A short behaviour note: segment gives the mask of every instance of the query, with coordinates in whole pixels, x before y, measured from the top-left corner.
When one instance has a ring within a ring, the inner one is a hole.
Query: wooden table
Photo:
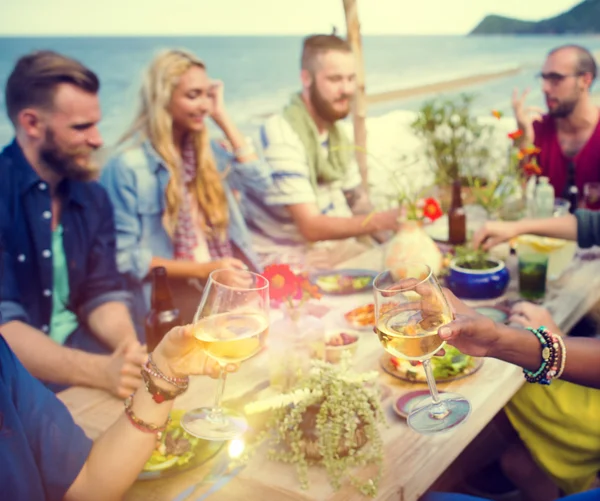
[[[405,383],[382,372],[379,383],[390,389],[389,395],[383,403],[389,426],[381,430],[385,448],[384,476],[376,499],[410,501],[418,499],[489,422],[523,384],[523,378],[518,367],[493,359],[486,359],[481,370],[469,377],[439,387],[444,390],[459,392],[468,398],[472,406],[472,413],[467,423],[453,431],[433,436],[422,436],[410,430],[404,421],[395,416],[390,405],[402,393],[427,386]],[[310,474],[311,490],[301,491],[293,467],[269,461],[259,452],[241,472],[222,488],[210,496],[211,501],[263,500],[284,501],[317,500],[340,501],[364,499],[349,485],[336,492],[332,491],[321,468],[312,468]],[[600,298],[600,259],[586,261],[576,260],[549,292],[547,303],[562,329],[570,329]],[[59,395],[88,435],[94,439],[122,413],[122,402],[101,391],[82,388],[72,388]],[[209,464],[169,479],[136,483],[127,494],[126,500],[172,500],[186,488],[199,482],[207,475],[213,464]],[[268,354],[264,352],[241,365],[240,371],[229,378],[226,388],[226,398],[236,398],[265,387],[268,380]],[[196,378],[191,385],[190,390],[176,401],[176,407],[186,409],[211,403],[216,384],[206,378]],[[379,358],[384,353],[375,336],[365,334],[361,339],[356,361],[356,370],[371,370],[379,368]],[[372,301],[372,293],[344,297],[326,298],[332,309],[325,318],[327,324],[343,326],[342,313],[353,307]],[[382,261],[381,250],[374,249],[346,263],[344,267],[365,268],[380,268]],[[211,486],[202,484],[189,499],[194,501]],[[508,295],[514,295],[514,283]]]

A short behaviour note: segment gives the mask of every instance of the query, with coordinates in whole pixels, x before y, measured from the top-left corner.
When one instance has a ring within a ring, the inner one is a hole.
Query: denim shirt
[[[147,278],[153,256],[174,259],[174,248],[172,239],[165,230],[162,219],[166,205],[165,194],[170,175],[163,160],[147,140],[141,146],[127,150],[112,158],[103,169],[100,180],[105,187],[114,206],[117,235],[117,259],[119,270],[126,275],[135,297],[137,288],[142,284],[146,312],[150,302],[150,283]],[[260,269],[258,258],[251,248],[250,236],[233,190],[242,193],[249,185],[259,189],[267,189],[271,184],[271,171],[267,164],[260,160],[240,164],[230,153],[213,140],[211,144],[218,171],[222,173],[227,171],[223,184],[229,212],[228,236],[256,270]]]
[[[0,278],[0,314],[2,323],[19,320],[47,333],[50,325],[53,291],[51,194],[48,186],[31,167],[17,142],[13,142],[0,153],[0,244],[2,248]],[[77,314],[81,324],[93,310],[106,302],[117,301],[130,305],[130,294],[126,291],[124,281],[117,269],[115,233],[112,205],[104,189],[97,182],[81,182],[64,179],[56,189],[62,200],[60,222],[63,227],[64,251],[68,266],[70,295],[68,307]]]

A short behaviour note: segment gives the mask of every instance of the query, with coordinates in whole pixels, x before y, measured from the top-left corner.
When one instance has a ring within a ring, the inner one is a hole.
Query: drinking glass
[[[194,334],[206,354],[220,365],[217,393],[213,407],[198,408],[186,413],[181,420],[182,427],[191,435],[207,440],[229,440],[243,434],[248,427],[244,416],[234,410],[223,408],[221,404],[227,373],[225,366],[230,363],[240,363],[258,353],[264,345],[269,327],[269,285],[267,279],[260,275],[249,271],[220,269],[212,272],[206,285],[198,308],[193,321]]]
[[[596,211],[600,209],[600,182],[589,182],[584,184],[584,200],[585,208]]]
[[[374,279],[374,288],[376,312],[376,331],[381,344],[387,352],[396,357],[422,362],[430,392],[430,397],[423,399],[411,411],[407,420],[409,427],[422,434],[431,434],[448,430],[466,421],[471,409],[469,401],[461,395],[454,393],[438,393],[431,365],[431,358],[446,344],[438,335],[438,329],[453,320],[453,313],[430,267],[420,263],[403,263],[399,266],[381,273]]]

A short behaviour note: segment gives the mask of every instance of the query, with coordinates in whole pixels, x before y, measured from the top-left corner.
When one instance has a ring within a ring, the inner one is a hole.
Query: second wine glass
[[[430,434],[448,430],[465,421],[470,413],[470,404],[463,396],[453,393],[438,393],[431,365],[431,359],[446,343],[438,336],[438,329],[453,319],[453,313],[430,267],[420,263],[403,263],[392,270],[384,271],[375,278],[374,285],[376,312],[376,329],[380,342],[387,352],[396,357],[422,362],[431,396],[418,403],[409,414],[407,421],[410,427],[421,434]]]
[[[244,416],[234,410],[222,408],[221,404],[227,372],[226,365],[232,363],[239,363],[258,353],[264,345],[269,328],[269,283],[263,276],[249,271],[220,269],[211,272],[194,319],[194,335],[202,345],[205,353],[220,365],[220,376],[214,406],[195,409],[186,413],[181,420],[182,427],[191,435],[207,440],[229,440],[243,434],[248,427]]]

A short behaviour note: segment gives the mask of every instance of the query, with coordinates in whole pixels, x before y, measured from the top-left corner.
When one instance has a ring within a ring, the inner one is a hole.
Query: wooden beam
[[[356,79],[357,86],[354,103],[353,112],[354,134],[354,141],[357,148],[356,153],[356,158],[359,166],[363,187],[368,190],[368,179],[367,156],[366,152],[367,144],[366,118],[367,110],[367,104],[363,55],[357,4],[357,0],[343,0],[345,14],[347,27],[347,38],[355,55],[357,68]]]

